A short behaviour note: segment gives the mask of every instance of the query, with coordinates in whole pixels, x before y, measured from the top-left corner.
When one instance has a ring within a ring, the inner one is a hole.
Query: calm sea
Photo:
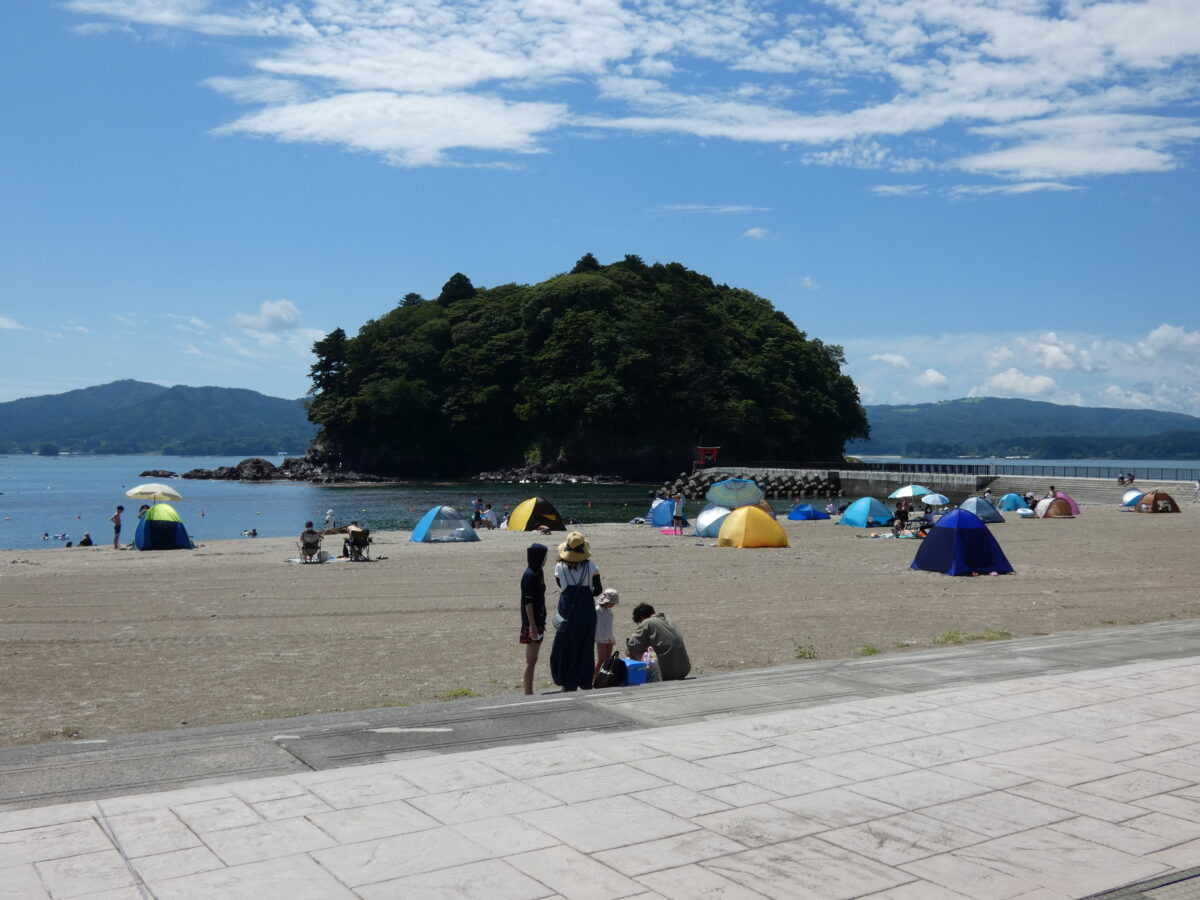
[[[320,524],[327,509],[333,509],[339,525],[355,518],[372,530],[410,530],[431,506],[444,504],[466,509],[475,496],[491,502],[502,520],[506,510],[534,494],[550,500],[564,517],[583,523],[623,522],[645,514],[654,485],[577,485],[483,484],[471,482],[413,482],[400,485],[356,487],[317,486],[290,482],[268,484],[141,477],[143,471],[160,468],[176,472],[238,464],[242,457],[110,456],[65,456],[53,457],[0,455],[0,549],[31,549],[77,542],[86,531],[101,545],[111,541],[109,518],[118,502],[127,507],[123,540],[132,539],[132,524],[141,501],[126,499],[124,491],[147,481],[166,481],[184,497],[174,505],[195,540],[244,539],[243,531],[256,530],[259,537],[297,536],[308,518]],[[988,463],[1029,466],[1032,474],[1090,474],[1079,470],[1094,465],[1098,476],[1112,470],[1131,471],[1144,479],[1158,469],[1200,469],[1200,461],[1108,460],[927,460],[942,463]],[[687,509],[692,516],[703,504],[689,501]],[[776,510],[787,510],[787,500],[774,500]]]
[[[302,483],[249,483],[141,477],[143,470],[162,469],[178,472],[236,464],[244,457],[112,456],[64,456],[52,457],[0,455],[0,549],[30,549],[76,542],[88,531],[96,543],[110,543],[112,535],[108,520],[118,503],[126,507],[122,540],[131,540],[137,507],[144,501],[126,499],[125,491],[141,483],[159,481],[171,485],[184,499],[174,504],[194,540],[244,539],[243,531],[256,530],[259,537],[298,536],[307,518],[322,524],[327,509],[333,509],[339,525],[355,518],[372,530],[410,530],[431,506],[444,504],[466,509],[476,496],[491,502],[502,520],[506,509],[535,494],[551,501],[564,517],[586,522],[627,521],[646,512],[653,489],[648,485],[554,485],[411,482],[401,485],[357,487],[314,486]]]

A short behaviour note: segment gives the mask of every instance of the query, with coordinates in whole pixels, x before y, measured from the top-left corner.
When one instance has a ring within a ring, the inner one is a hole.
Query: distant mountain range
[[[1200,418],[1184,414],[1147,410],[1068,406],[1036,401],[994,398],[969,398],[926,404],[865,406],[872,434],[869,441],[854,441],[845,447],[849,455],[899,455],[911,457],[1014,456],[1049,459],[1094,458],[1131,459],[1200,459]]]
[[[0,403],[0,452],[70,452],[120,454],[153,453],[177,455],[273,455],[281,451],[301,456],[317,430],[308,420],[305,401],[269,397],[253,390],[211,387],[164,386],[132,380],[121,380],[100,386]]]

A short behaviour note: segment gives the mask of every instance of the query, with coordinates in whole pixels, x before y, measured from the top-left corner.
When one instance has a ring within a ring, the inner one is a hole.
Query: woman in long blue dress
[[[594,668],[594,648],[596,617],[594,597],[603,591],[597,567],[590,559],[590,546],[581,533],[572,531],[558,549],[559,561],[555,567],[555,578],[559,588],[558,616],[555,621],[557,629],[551,651],[550,668],[553,681],[565,691],[588,690],[592,688]]]

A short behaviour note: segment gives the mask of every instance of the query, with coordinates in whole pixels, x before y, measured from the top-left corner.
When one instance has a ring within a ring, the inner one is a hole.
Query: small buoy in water
[[[201,517],[205,516],[205,511],[203,510],[200,511],[200,515]]]

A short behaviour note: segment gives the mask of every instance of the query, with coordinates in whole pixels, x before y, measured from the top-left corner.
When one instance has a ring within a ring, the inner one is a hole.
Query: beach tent
[[[138,521],[134,537],[134,546],[139,550],[194,549],[194,546],[180,517],[174,508],[167,503],[162,502],[152,505]]]
[[[708,538],[715,538],[719,536],[722,522],[726,516],[730,515],[731,510],[719,505],[710,503],[701,510],[697,517],[695,525],[695,535]]]
[[[1144,496],[1144,492],[1136,489],[1132,489],[1125,492],[1122,499],[1122,506],[1127,507],[1135,507],[1139,499]]]
[[[921,543],[911,565],[911,569],[938,572],[950,575],[988,574],[992,573],[1003,574],[1013,572],[1013,568],[984,522],[977,516],[967,510],[960,508],[941,517]]]
[[[764,547],[788,547],[789,543],[786,533],[776,520],[755,506],[742,506],[732,511],[722,521],[718,538],[718,546],[747,548]]]
[[[777,518],[776,512],[769,501],[764,497],[755,504],[754,505],[773,518]]]
[[[991,503],[981,497],[970,497],[960,505],[960,509],[969,511],[986,523],[1001,523],[1005,521],[1003,517]]]
[[[838,524],[862,528],[868,527],[872,525],[884,525],[892,518],[893,514],[882,502],[872,497],[864,497],[854,502],[843,511]]]
[[[550,502],[540,497],[533,497],[522,502],[513,509],[508,519],[508,529],[516,531],[532,531],[543,525],[553,531],[566,531],[565,524],[560,514]]]
[[[1179,513],[1181,511],[1177,503],[1171,495],[1161,490],[1145,493],[1137,502],[1135,508],[1138,512],[1158,513],[1167,512]]]
[[[789,513],[787,518],[790,520],[800,521],[804,521],[826,519],[830,519],[829,515],[823,511],[815,509],[811,504],[796,504]]]
[[[1003,495],[999,500],[996,508],[1001,511],[1015,511],[1023,508],[1027,508],[1027,503],[1023,497],[1015,493],[1010,492]]]
[[[1055,495],[1058,498],[1066,501],[1070,508],[1073,516],[1077,516],[1080,515],[1080,509],[1076,501],[1069,495],[1061,491],[1057,491]]]
[[[709,488],[705,497],[710,501],[732,509],[741,505],[754,504],[763,499],[766,493],[751,479],[739,478],[731,478],[716,482]]]
[[[652,506],[645,517],[648,524],[661,527],[666,526],[671,526],[673,523],[673,514],[674,502],[670,499],[666,499]]]
[[[458,510],[450,506],[441,505],[431,508],[416,525],[411,538],[412,542],[430,543],[437,542],[465,542],[480,541],[479,535],[472,526],[471,521]]]
[[[1045,498],[1039,501],[1035,509],[1036,516],[1040,518],[1073,518],[1074,514],[1066,500],[1059,497]]]

